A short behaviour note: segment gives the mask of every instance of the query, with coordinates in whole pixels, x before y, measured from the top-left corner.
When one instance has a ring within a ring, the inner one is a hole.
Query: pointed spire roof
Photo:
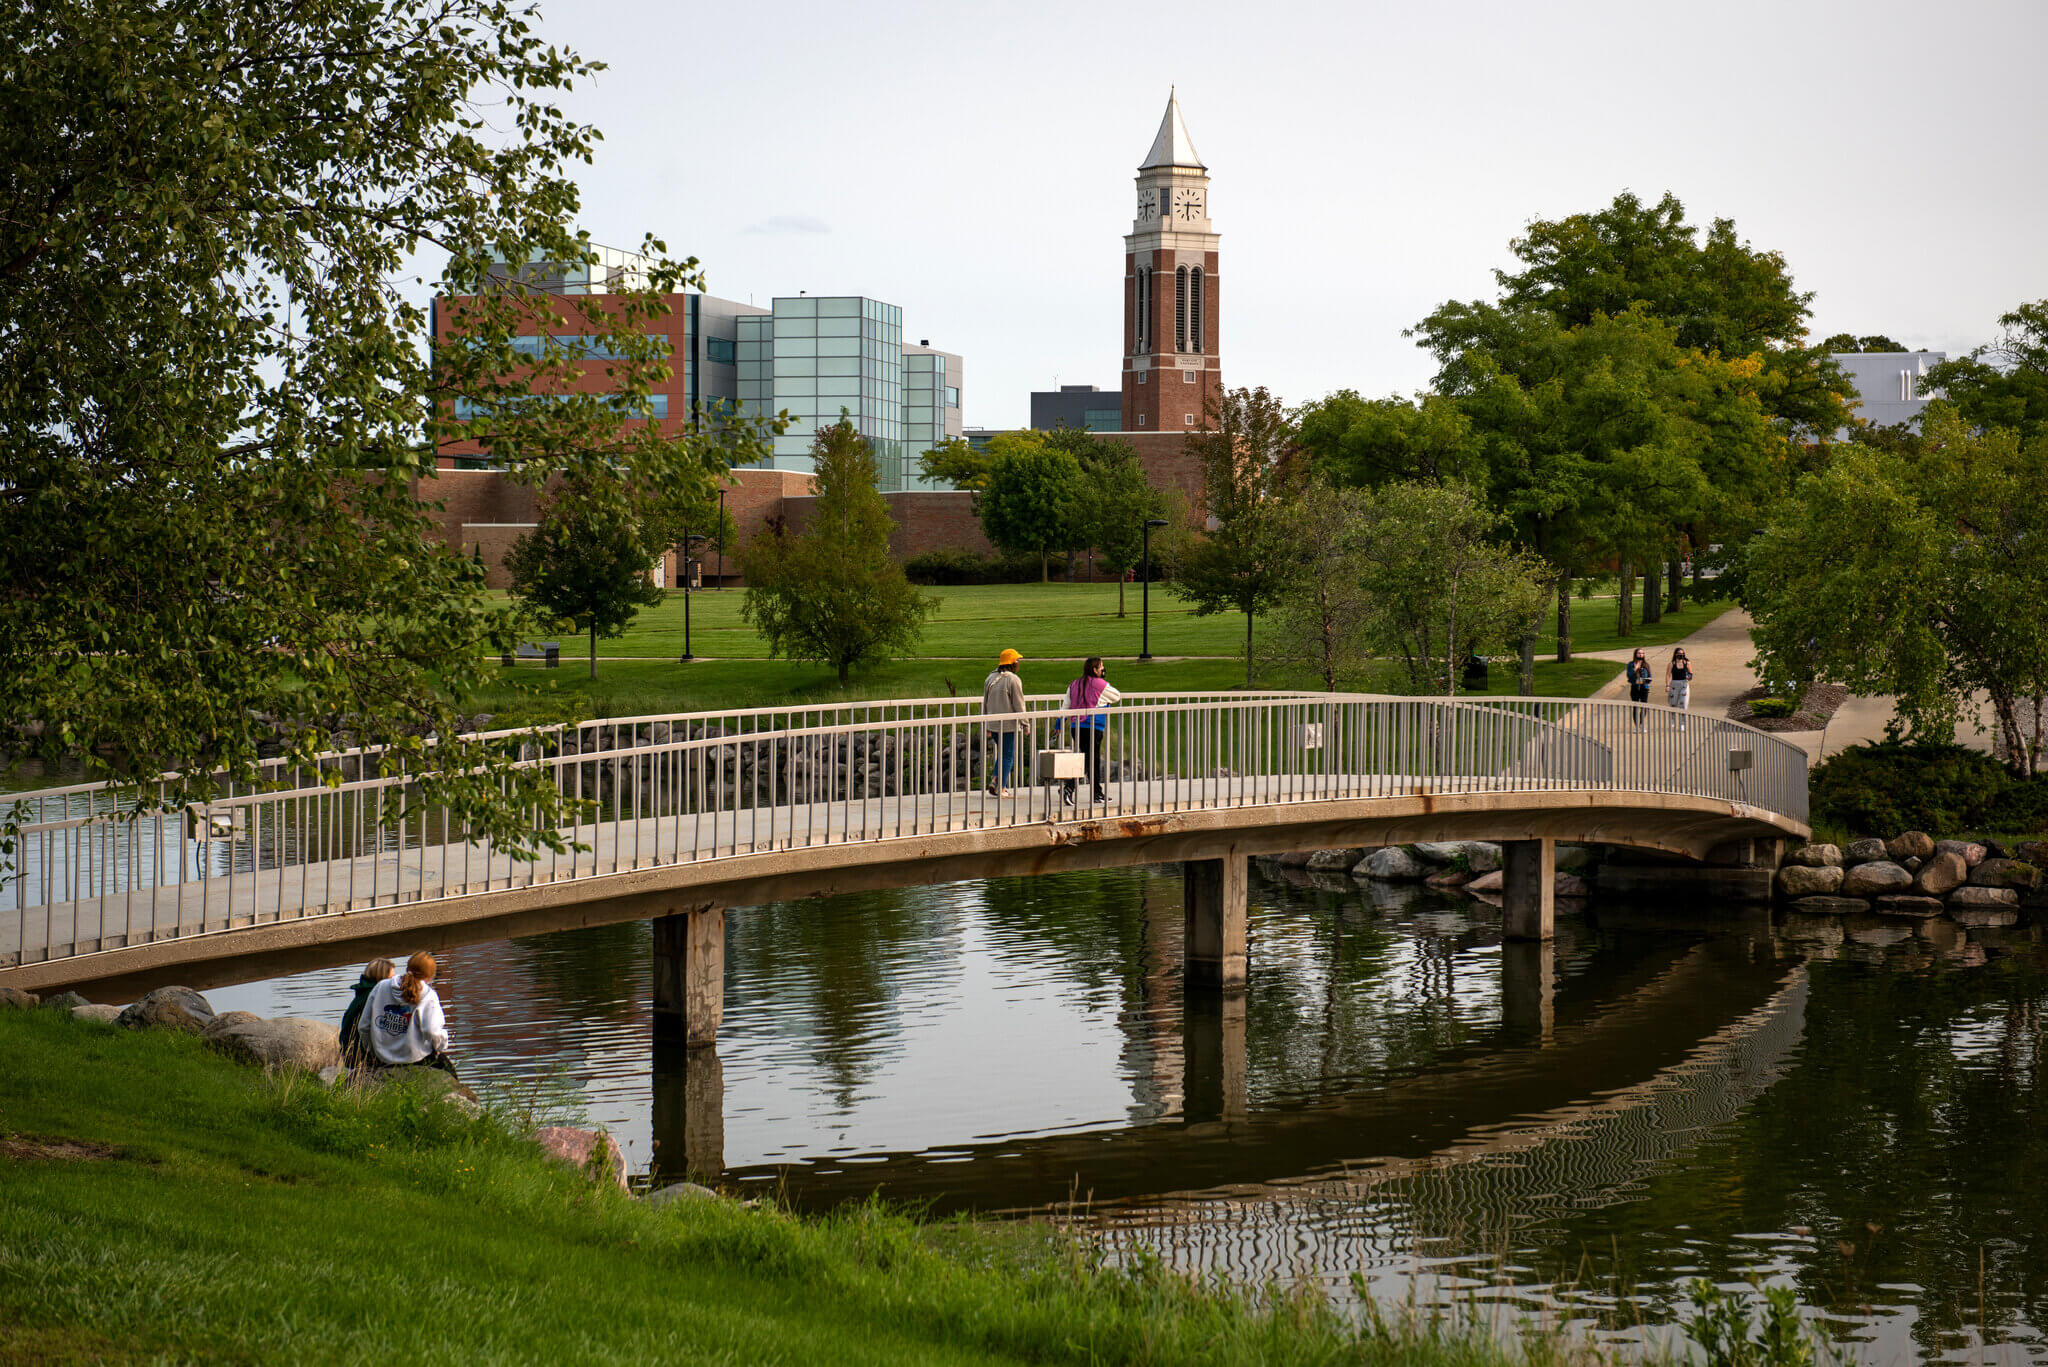
[[[1181,116],[1174,91],[1171,87],[1169,99],[1161,125],[1146,159],[1138,169],[1142,171],[1160,167],[1174,166],[1207,169],[1194,148]]]

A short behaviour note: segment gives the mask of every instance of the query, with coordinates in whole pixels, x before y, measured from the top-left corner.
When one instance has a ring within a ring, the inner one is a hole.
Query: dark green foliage
[[[985,556],[969,550],[946,548],[923,553],[904,562],[904,570],[910,582],[921,585],[944,586],[999,584],[1018,584],[1041,581],[1041,569],[1036,555]]]
[[[2022,305],[1999,319],[2002,331],[1997,342],[1931,367],[1925,383],[1942,391],[1967,422],[1980,428],[2001,427],[2012,429],[2028,440],[2048,439],[2048,299]]]
[[[1801,1318],[1795,1293],[1788,1287],[1757,1288],[1760,1299],[1753,1321],[1750,1303],[1735,1294],[1726,1293],[1706,1279],[1695,1279],[1689,1293],[1697,1312],[1685,1320],[1685,1329],[1703,1351],[1706,1367],[1808,1367],[1815,1363],[1835,1360],[1833,1350]]]
[[[640,525],[617,502],[587,497],[581,482],[565,486],[547,501],[538,526],[515,542],[504,557],[513,593],[544,617],[570,622],[591,641],[590,673],[596,677],[596,641],[617,636],[632,622],[640,607],[658,605],[666,595],[649,578],[650,558]]]
[[[1815,823],[1839,827],[1859,836],[1889,837],[1907,830],[1922,830],[1953,838],[1971,832],[2035,832],[2048,830],[2048,777],[2018,778],[1988,755],[1956,745],[1882,743],[1845,749],[1814,768],[1810,776],[1811,810]]]
[[[1906,352],[1910,349],[1883,335],[1871,335],[1859,337],[1849,333],[1837,333],[1820,342],[1820,349],[1831,354],[1876,353]]]
[[[1769,719],[1779,719],[1791,716],[1796,709],[1796,700],[1780,697],[1763,697],[1751,701],[1750,712],[1753,717]]]
[[[1254,616],[1277,602],[1290,572],[1283,532],[1288,495],[1299,485],[1293,425],[1284,404],[1263,387],[1227,391],[1207,415],[1207,427],[1186,437],[1186,450],[1203,469],[1203,511],[1214,524],[1174,560],[1173,595],[1192,604],[1199,615],[1240,611],[1246,618],[1246,686],[1254,682],[1253,629]]]
[[[1036,553],[1040,558],[1041,579],[1049,579],[1049,557],[1052,550],[1070,548],[1076,540],[1075,503],[1081,484],[1081,468],[1072,454],[1038,440],[1001,451],[990,468],[984,488],[975,497],[975,507],[990,542],[1011,553]]]

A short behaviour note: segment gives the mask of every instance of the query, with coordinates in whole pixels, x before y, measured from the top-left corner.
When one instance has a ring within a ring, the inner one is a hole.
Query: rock
[[[1986,857],[1987,851],[1982,843],[1952,840],[1943,840],[1936,843],[1936,853],[1951,853],[1959,855],[1964,861],[1966,867],[1974,867]]]
[[[215,1047],[236,1060],[274,1070],[297,1070],[314,1073],[341,1063],[337,1029],[331,1023],[301,1018],[257,1019],[205,1032]]]
[[[482,1106],[474,1092],[452,1075],[439,1068],[423,1066],[358,1069],[353,1076],[358,1085],[372,1089],[395,1088],[410,1092],[422,1100],[444,1104],[473,1119],[482,1114]]]
[[[2020,900],[2018,890],[2004,887],[1964,886],[1955,889],[1948,897],[1948,905],[1951,911],[1974,908],[2017,908]]]
[[[1974,886],[2025,890],[2033,888],[2039,879],[2038,870],[2032,865],[2011,859],[1988,857],[1969,873],[1969,883]]]
[[[546,1156],[570,1167],[585,1171],[595,1180],[611,1181],[622,1191],[627,1188],[627,1178],[623,1154],[616,1140],[607,1133],[572,1127],[557,1126],[538,1129],[532,1137]],[[598,1148],[601,1139],[605,1148]]]
[[[1382,881],[1404,882],[1421,881],[1432,872],[1431,868],[1400,847],[1387,847],[1374,852],[1352,870],[1353,876]]]
[[[1951,903],[1948,915],[1960,926],[1976,929],[2003,928],[2016,924],[2020,914],[2016,907],[1996,906],[1957,906]]]
[[[1922,895],[1938,897],[1963,884],[1969,876],[1969,867],[1962,854],[1951,851],[1942,851],[1927,859],[1916,873],[1914,881],[1914,890]]]
[[[2048,841],[2036,840],[2016,842],[2009,856],[2033,865],[2037,868],[2048,867]]]
[[[1777,891],[1784,897],[1791,898],[1835,894],[1841,887],[1846,872],[1838,865],[1819,865],[1789,864],[1780,868],[1776,876]]]
[[[1852,842],[1843,848],[1844,863],[1851,866],[1887,858],[1887,850],[1885,841],[1872,838]]]
[[[1939,916],[1944,910],[1943,903],[1938,898],[1904,894],[1878,896],[1871,907],[1877,914],[1917,918]]]
[[[56,994],[43,997],[40,1003],[41,1009],[72,1011],[78,1006],[90,1004],[89,999],[74,991],[66,991]]]
[[[212,1039],[222,1032],[235,1026],[258,1022],[264,1019],[255,1013],[235,1010],[216,1014],[201,1031],[202,1037]]]
[[[1935,853],[1935,843],[1931,836],[1919,831],[1909,831],[1901,834],[1886,843],[1886,851],[1893,860],[1901,862],[1910,856],[1924,859]]]
[[[1465,885],[1465,890],[1469,892],[1492,893],[1501,893],[1504,885],[1504,872],[1495,870],[1475,878]]]
[[[74,1019],[111,1026],[117,1024],[122,1011],[119,1007],[109,1004],[89,1003],[73,1008],[71,1013]]]
[[[349,1077],[349,1070],[345,1065],[335,1064],[319,1069],[316,1075],[319,1082],[324,1086],[332,1088]]]
[[[1454,868],[1445,868],[1432,873],[1425,881],[1425,885],[1432,888],[1451,889],[1461,887],[1472,881],[1477,875]]]
[[[647,1206],[661,1208],[680,1203],[691,1203],[703,1201],[721,1201],[726,1199],[713,1190],[691,1182],[679,1182],[648,1192],[642,1199]]]
[[[206,999],[199,993],[189,988],[173,986],[153,990],[121,1012],[117,1021],[122,1027],[132,1029],[150,1028],[179,1030],[198,1035],[215,1014]]]
[[[1869,903],[1860,898],[1822,895],[1800,897],[1792,905],[1793,910],[1808,915],[1840,916],[1866,913],[1869,909]]]
[[[1917,873],[1923,864],[1922,859],[1916,856],[1907,856],[1900,863],[1911,873]]]
[[[1316,851],[1289,851],[1276,856],[1274,863],[1284,868],[1306,868],[1309,860]]]
[[[1461,862],[1472,873],[1481,874],[1501,868],[1501,851],[1498,845],[1488,841],[1460,841],[1420,842],[1407,847],[1411,853],[1425,862],[1438,865],[1455,865]]]
[[[38,1005],[39,999],[36,995],[11,987],[0,987],[0,1008],[25,1009],[33,1009]]]
[[[1491,842],[1477,841],[1462,842],[1462,848],[1471,869],[1476,875],[1498,870],[1503,867],[1503,854],[1500,845]],[[1559,847],[1560,853],[1565,847]]]
[[[1455,857],[1459,842],[1441,841],[1439,842],[1415,842],[1407,847],[1412,854],[1428,863],[1442,865],[1451,863]]]
[[[1347,871],[1366,856],[1367,851],[1362,846],[1319,850],[1311,852],[1305,867],[1312,871],[1332,871],[1342,873]]]
[[[1840,890],[1843,895],[1868,897],[1892,893],[1903,893],[1912,883],[1912,875],[1898,864],[1881,860],[1851,866],[1845,874]]]
[[[1554,875],[1554,896],[1561,898],[1577,898],[1582,899],[1589,895],[1590,887],[1584,879],[1575,874],[1559,872]]]
[[[1811,867],[1839,867],[1843,862],[1843,854],[1839,846],[1831,843],[1811,843],[1795,849],[1787,857],[1790,864]]]

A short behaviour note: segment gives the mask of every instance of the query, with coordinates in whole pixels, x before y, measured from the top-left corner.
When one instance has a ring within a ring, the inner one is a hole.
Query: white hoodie
[[[423,986],[419,1003],[408,1003],[400,991],[401,976],[392,976],[373,987],[360,1019],[359,1036],[379,1061],[393,1066],[423,1062],[436,1050],[445,1050],[448,1042],[444,1016],[438,996],[431,984]]]

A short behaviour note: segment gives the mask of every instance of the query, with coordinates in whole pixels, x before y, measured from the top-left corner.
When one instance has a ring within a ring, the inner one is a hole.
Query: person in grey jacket
[[[1024,692],[1017,666],[1023,657],[1015,649],[1004,649],[998,657],[997,666],[985,679],[983,697],[983,712],[989,719],[987,726],[990,755],[988,793],[1000,797],[1013,796],[1009,784],[1016,758],[1019,737],[1028,726]]]

